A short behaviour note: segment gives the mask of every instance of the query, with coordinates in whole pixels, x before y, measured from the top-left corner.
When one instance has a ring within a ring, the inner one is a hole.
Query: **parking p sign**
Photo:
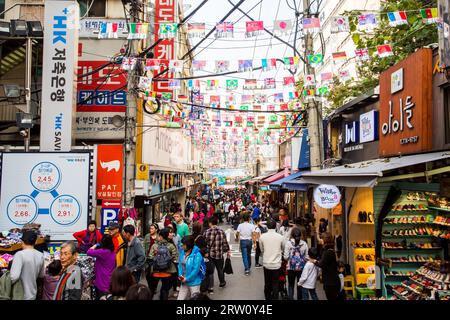
[[[109,232],[108,227],[110,222],[118,222],[118,216],[121,205],[120,201],[113,201],[104,200],[102,201],[101,220],[101,231],[104,235],[107,230],[106,234],[110,233]]]

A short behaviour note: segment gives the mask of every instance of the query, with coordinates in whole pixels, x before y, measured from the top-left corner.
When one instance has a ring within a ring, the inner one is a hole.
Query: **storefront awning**
[[[450,158],[450,152],[435,152],[430,153],[407,156],[379,159],[367,161],[326,169],[305,173],[298,179],[289,182],[291,184],[327,184],[348,187],[374,187],[379,179],[388,171],[410,166],[434,161],[443,159]]]
[[[267,174],[255,177],[248,181],[249,184],[252,184],[262,181],[267,178],[278,172],[276,170],[275,172],[265,173]]]
[[[306,172],[304,171],[300,171],[287,176],[275,181],[270,184],[269,187],[272,190],[279,190],[283,188],[285,188],[284,185],[285,183],[298,178],[304,173]],[[304,187],[307,188],[307,186]]]
[[[283,170],[263,180],[264,183],[268,183],[269,184],[274,182],[285,177],[288,171]]]

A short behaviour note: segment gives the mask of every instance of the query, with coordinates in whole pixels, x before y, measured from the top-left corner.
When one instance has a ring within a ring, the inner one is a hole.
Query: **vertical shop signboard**
[[[73,137],[72,130],[75,120],[76,96],[77,77],[76,76],[78,53],[79,4],[75,1],[50,1],[45,1],[43,54],[42,87],[40,150],[52,152],[66,152],[71,150]]]
[[[155,16],[154,21],[155,29],[154,33],[155,39],[155,44],[158,40],[162,40],[154,47],[154,58],[164,60],[165,62],[155,74],[159,73],[168,67],[168,61],[171,60],[176,59],[175,52],[175,38],[163,39],[159,39],[159,29],[161,23],[175,23],[175,6],[176,0],[155,0]],[[153,90],[158,93],[173,93],[173,90],[169,88],[169,81],[154,81]],[[172,79],[174,75],[170,72],[167,72],[163,75],[159,77],[162,79]]]
[[[432,145],[432,49],[420,49],[404,60],[385,71],[380,76],[380,96],[379,129],[380,134],[379,153],[382,157],[403,155],[431,151]]]
[[[96,193],[97,199],[108,199],[121,200],[123,188],[123,145],[97,145],[97,168]]]
[[[121,201],[113,200],[103,200],[102,202],[101,217],[101,222],[100,231],[103,235],[107,230],[108,232],[108,227],[110,222],[118,222],[118,218],[119,212],[121,208]]]

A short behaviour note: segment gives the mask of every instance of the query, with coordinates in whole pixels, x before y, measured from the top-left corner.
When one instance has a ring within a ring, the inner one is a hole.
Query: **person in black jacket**
[[[338,273],[338,265],[335,251],[334,250],[334,237],[330,233],[326,232],[322,234],[321,241],[323,241],[323,247],[321,256],[320,260],[311,259],[311,263],[312,262],[322,269],[323,286],[326,296],[327,300],[338,300],[341,285]]]

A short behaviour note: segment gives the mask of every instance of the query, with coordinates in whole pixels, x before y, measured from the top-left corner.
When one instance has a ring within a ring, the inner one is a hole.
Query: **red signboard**
[[[113,64],[87,76],[79,79],[77,89],[77,112],[125,112],[126,108],[126,100],[127,78],[126,73],[121,69],[119,64]],[[78,61],[78,75],[86,74],[93,71],[109,62],[107,61]]]
[[[175,23],[175,4],[176,0],[156,0],[155,3],[155,43],[159,38],[159,33],[160,23]],[[175,50],[174,38],[170,39],[162,39],[161,42],[156,45],[154,49],[154,58],[156,59],[171,60],[176,59],[175,54]],[[167,92],[172,94],[173,90],[169,88],[169,81],[155,81],[153,87],[153,91],[160,93]],[[173,78],[173,73],[167,72],[159,78],[164,79],[169,79]],[[162,65],[160,69],[154,73],[156,74],[160,72],[168,67],[167,65]]]
[[[96,193],[97,199],[121,200],[122,195],[123,175],[123,145],[98,145],[97,150],[97,170]]]

